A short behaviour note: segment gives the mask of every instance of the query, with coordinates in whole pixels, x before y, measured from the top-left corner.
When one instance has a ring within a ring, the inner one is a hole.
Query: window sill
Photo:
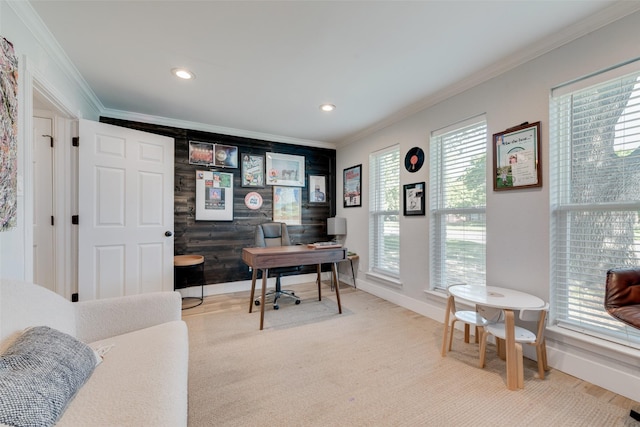
[[[367,279],[377,282],[399,288],[403,287],[402,286],[402,282],[398,279],[372,272],[366,272]]]

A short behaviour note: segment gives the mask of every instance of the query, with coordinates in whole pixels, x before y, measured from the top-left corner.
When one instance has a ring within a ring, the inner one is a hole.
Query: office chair
[[[291,246],[291,244],[288,233],[287,225],[283,223],[273,222],[257,225],[255,231],[255,247]],[[295,267],[282,267],[269,269],[270,276],[275,275],[276,279],[275,289],[271,290],[267,292],[265,298],[273,296],[273,308],[279,310],[278,299],[283,296],[289,297],[294,299],[296,305],[301,303],[300,298],[296,296],[294,292],[290,290],[281,290],[281,275],[298,271],[302,268],[298,266]],[[259,296],[254,299],[254,305],[259,306],[261,302],[261,297]]]

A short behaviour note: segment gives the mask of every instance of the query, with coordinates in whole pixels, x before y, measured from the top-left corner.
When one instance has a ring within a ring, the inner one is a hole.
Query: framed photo
[[[526,123],[493,135],[494,157],[494,191],[500,191],[536,187],[542,187],[542,174],[540,158],[540,121],[532,124]]]
[[[425,216],[425,182],[419,182],[421,183],[407,184],[403,186],[404,190],[404,216]]]
[[[202,142],[194,141],[189,141],[189,164],[200,165],[205,166],[209,166],[213,164],[214,150],[215,144],[211,143]]]
[[[301,204],[302,188],[298,187],[291,187],[273,186],[273,222],[282,222],[289,225],[301,225]]]
[[[305,187],[305,157],[301,156],[282,154],[266,152],[266,161],[267,185]]]
[[[233,173],[196,170],[196,220],[223,221],[233,221]]]
[[[244,153],[241,157],[241,183],[242,187],[265,187],[265,182],[264,178],[265,170],[265,155],[257,155]]]
[[[217,167],[230,168],[238,168],[238,151],[237,147],[227,145],[215,144],[215,153],[213,165]]]
[[[327,202],[326,189],[326,176],[314,175],[309,175],[309,203],[318,203],[318,204]]]
[[[362,206],[361,195],[361,176],[362,166],[361,164],[344,169],[343,174],[343,195],[344,207],[358,207]]]

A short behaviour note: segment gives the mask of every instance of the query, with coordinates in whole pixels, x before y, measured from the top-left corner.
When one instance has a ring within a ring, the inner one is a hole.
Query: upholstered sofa
[[[0,280],[0,391],[14,396],[0,396],[0,413],[12,411],[11,405],[36,405],[43,397],[16,398],[17,393],[5,385],[12,382],[1,375],[13,366],[23,376],[40,369],[23,368],[22,363],[31,363],[32,357],[21,354],[35,347],[47,354],[59,339],[65,343],[55,353],[46,355],[45,370],[51,371],[51,359],[61,359],[65,369],[73,374],[76,365],[89,365],[85,377],[78,382],[77,390],[69,390],[68,384],[63,387],[69,398],[62,404],[44,396],[44,406],[54,403],[62,407],[51,423],[62,426],[187,426],[188,333],[186,325],[181,319],[181,295],[172,291],[73,303],[39,285],[9,280]],[[58,372],[48,372],[28,381],[39,385],[44,381],[59,382]],[[31,425],[49,425],[46,421],[39,420]],[[18,407],[17,411],[31,411],[30,407]],[[34,414],[40,416],[41,407],[33,410]],[[55,380],[48,381],[50,373]]]

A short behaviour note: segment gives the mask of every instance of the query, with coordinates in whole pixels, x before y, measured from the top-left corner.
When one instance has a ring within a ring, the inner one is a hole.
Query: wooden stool
[[[174,290],[186,288],[192,286],[201,286],[201,297],[182,297],[183,305],[182,309],[186,309],[196,307],[203,303],[203,288],[205,283],[204,274],[204,256],[198,255],[176,255],[174,258]],[[198,302],[194,305],[185,306],[183,302],[195,299]]]

